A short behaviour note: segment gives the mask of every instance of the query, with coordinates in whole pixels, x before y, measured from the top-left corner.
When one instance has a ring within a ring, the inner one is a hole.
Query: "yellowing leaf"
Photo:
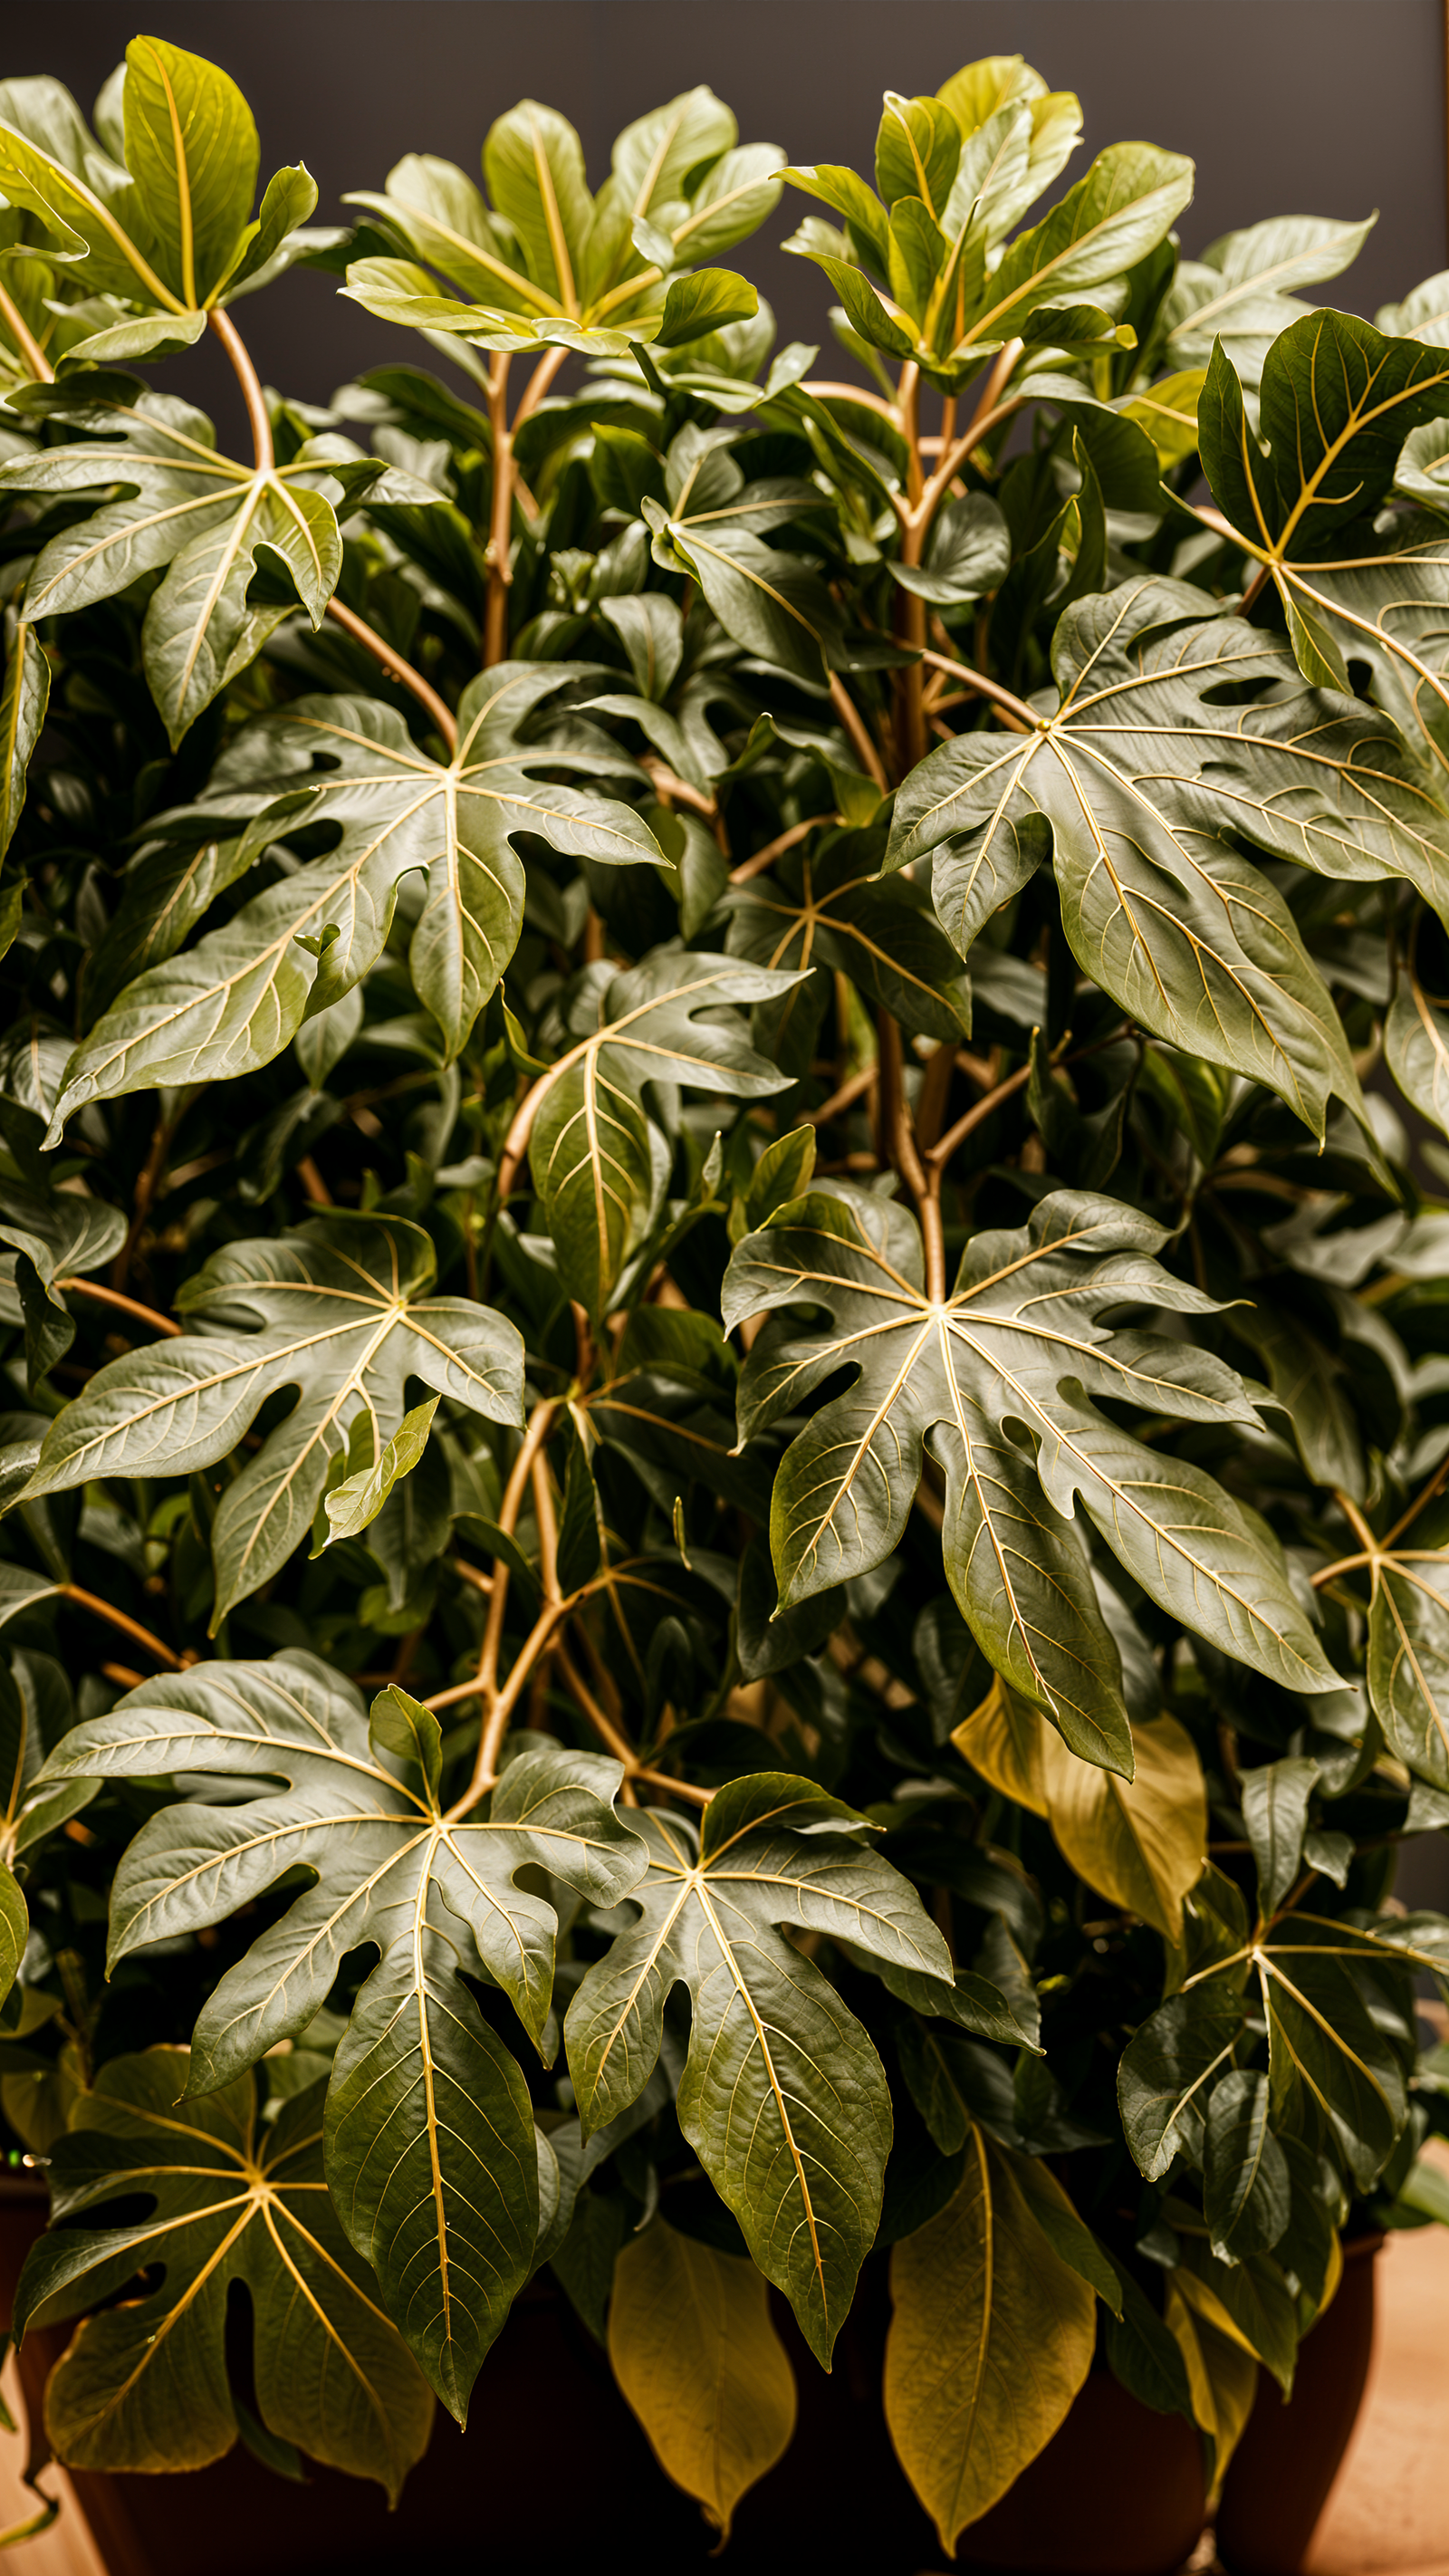
[[[1206,1854],[1207,1812],[1202,1772],[1190,1738],[1173,1718],[1164,1717],[1134,1727],[1135,1778],[1130,1782],[1077,1759],[1052,1729],[1042,1725],[1041,1745],[1047,1809],[1055,1838],[1072,1867],[1106,1898],[1148,1921],[1173,1941],[1181,1937],[1181,1901],[1199,1877]]]
[[[796,2390],[789,2359],[770,2318],[766,2280],[747,2259],[724,2254],[657,2221],[623,2249],[615,2269],[609,2316],[609,2355],[617,2380],[667,2473],[699,2502],[726,2539],[738,2499],[782,2456],[795,2430]]]
[[[1045,1729],[1041,1715],[996,1676],[985,1699],[952,1733],[951,1740],[966,1761],[1006,1797],[1040,1815],[1048,1814],[1042,1746]]]
[[[945,2550],[1001,2496],[1057,2430],[1090,2368],[1094,2343],[1094,2293],[1052,2248],[1022,2194],[1004,2152],[973,2124],[962,2185],[946,2209],[894,2249],[891,2270],[894,2315],[887,2342],[884,2399],[893,2444],[915,2491],[935,2521]]]
[[[1180,2349],[1186,2367],[1194,2418],[1211,2443],[1212,2487],[1215,2498],[1254,2403],[1258,2381],[1257,2359],[1236,2337],[1219,2330],[1202,2311],[1189,2305],[1171,2278],[1165,2291],[1164,2320]]]

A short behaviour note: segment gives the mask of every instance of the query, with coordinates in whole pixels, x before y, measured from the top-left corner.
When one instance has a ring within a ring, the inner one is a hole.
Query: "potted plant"
[[[1444,2104],[1443,2060],[1419,2056],[1414,1982],[1449,1967],[1449,1925],[1393,1904],[1397,1844],[1449,1820],[1449,1205],[1449,1025],[1444,280],[1370,324],[1302,300],[1349,265],[1365,225],[1285,218],[1179,257],[1191,165],[1145,144],[1110,145],[1068,186],[1078,104],[1008,57],[884,106],[873,181],[748,143],[706,89],[636,122],[593,193],[572,128],[529,100],[490,126],[482,178],[410,154],[344,234],[316,231],[305,167],[257,185],[253,121],[224,72],[143,36],[85,120],[54,81],[0,85],[6,585],[3,1588],[5,2120],[51,2201],[14,2302],[49,2441],[94,2501],[247,2449],[278,2474],[372,2480],[409,2516],[464,2454],[431,2431],[481,2384],[532,2469],[519,2565],[575,2564],[567,2464],[591,2459],[576,2383],[728,2534],[737,2506],[762,2569],[787,2525],[792,2460],[849,2397],[903,2553],[1164,2570],[1191,2548],[1265,2375],[1282,2392],[1332,2322],[1344,2247],[1432,2205],[1415,2157]],[[380,364],[321,413],[259,385],[243,300],[299,260],[378,317]],[[790,192],[851,374],[775,334],[732,254]],[[234,455],[164,369],[210,332],[233,366],[248,434]],[[870,2528],[869,2477],[844,2478],[833,2420],[842,2531]],[[1097,2500],[1053,2524],[1068,2456]]]

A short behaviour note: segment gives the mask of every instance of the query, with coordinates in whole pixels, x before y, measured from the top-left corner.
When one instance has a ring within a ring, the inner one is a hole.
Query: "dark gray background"
[[[304,160],[320,184],[319,222],[345,221],[344,190],[382,187],[390,164],[408,149],[440,153],[478,176],[480,142],[494,116],[530,93],[563,110],[579,128],[594,186],[607,174],[609,145],[620,125],[692,84],[706,81],[737,111],[742,140],[775,140],[797,161],[843,161],[869,174],[882,89],[928,92],[967,60],[1020,51],[1055,86],[1082,96],[1086,134],[1067,181],[1108,141],[1142,138],[1194,156],[1198,191],[1179,228],[1190,254],[1224,231],[1284,212],[1380,217],[1357,265],[1324,294],[1366,314],[1449,262],[1446,228],[1445,68],[1441,0],[64,0],[0,0],[0,65],[5,75],[51,71],[88,107],[131,36],[143,28],[221,63],[248,94],[261,131],[264,176],[281,161]],[[301,272],[238,309],[263,376],[294,395],[317,402],[368,364],[417,357],[419,345],[336,296],[330,278]],[[774,304],[783,337],[826,342],[829,292],[819,271],[778,251],[808,202],[789,193],[776,216],[731,258]],[[167,368],[167,381],[208,404],[227,436],[242,434],[230,375],[210,344]],[[1399,1884],[1411,1903],[1449,1900],[1449,1856],[1436,1836],[1406,1855]]]
[[[1447,263],[1443,38],[1439,0],[64,0],[2,0],[0,60],[6,75],[50,70],[67,82],[85,109],[139,27],[220,62],[247,93],[261,126],[263,171],[302,158],[320,183],[319,222],[344,220],[343,191],[379,187],[405,150],[431,150],[478,176],[480,143],[493,117],[526,94],[541,97],[576,122],[596,186],[618,127],[694,82],[708,82],[737,112],[742,140],[775,140],[797,161],[843,161],[869,173],[882,90],[930,91],[966,60],[1020,51],[1051,83],[1082,96],[1086,138],[1066,177],[1109,141],[1144,138],[1195,157],[1198,195],[1179,226],[1186,249],[1197,253],[1220,232],[1284,211],[1381,217],[1360,262],[1329,293],[1366,314]],[[330,279],[304,272],[245,304],[245,330],[266,379],[318,402],[363,366],[414,354],[417,345],[334,294]],[[828,288],[819,271],[777,249],[808,204],[790,191],[778,212],[730,261],[745,268],[775,306],[783,337],[827,341]],[[232,404],[219,352],[208,347],[185,365],[185,389],[229,416]]]

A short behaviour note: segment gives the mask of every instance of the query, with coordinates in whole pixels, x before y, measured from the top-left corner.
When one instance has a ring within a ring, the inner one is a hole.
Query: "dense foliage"
[[[1093,2363],[1198,2425],[1219,2478],[1264,2365],[1286,2388],[1349,2231],[1433,2207],[1417,2154],[1449,2079],[1417,2046],[1414,1982],[1449,1966],[1449,1925],[1392,1905],[1396,1845],[1449,1811],[1449,1162],[1449,826],[1449,278],[1368,323],[1300,300],[1349,265],[1364,225],[1285,218],[1179,257],[1191,165],[1142,144],[1109,147],[1061,194],[1078,107],[1013,58],[971,65],[933,98],[886,97],[874,173],[790,168],[699,89],[629,127],[596,195],[565,120],[527,101],[491,126],[483,178],[409,155],[346,234],[317,232],[305,168],[257,184],[251,116],[219,70],[143,37],[85,121],[52,80],[0,84],[0,438],[5,508],[3,1270],[4,2117],[50,2178],[55,2224],[28,2261],[19,2323],[83,2317],[47,2397],[54,2448],[81,2467],[186,2468],[246,2440],[402,2485],[440,2400],[457,2416],[521,2286],[551,2264],[671,2471],[720,2523],[791,2438],[796,2387],[766,2283],[825,2366],[872,2248],[893,2248],[884,2401],[897,2453],[949,2549],[1049,2438]],[[320,410],[262,391],[244,346],[245,298],[297,259],[378,317],[383,363]],[[788,346],[726,255],[790,189],[808,206],[791,246],[824,269],[849,381]],[[212,331],[237,372],[251,452],[146,373]],[[250,2302],[254,2413],[228,2382],[222,2332],[235,2283]]]

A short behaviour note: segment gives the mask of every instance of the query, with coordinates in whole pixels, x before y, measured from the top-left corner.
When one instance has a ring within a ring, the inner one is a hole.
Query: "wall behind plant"
[[[1107,141],[1144,137],[1197,159],[1199,192],[1180,229],[1194,254],[1221,232],[1280,212],[1381,213],[1365,254],[1334,291],[1366,314],[1446,262],[1443,34],[1439,0],[302,0],[76,0],[48,9],[9,0],[0,13],[5,74],[52,71],[86,104],[138,27],[215,58],[237,78],[259,117],[265,166],[303,157],[322,190],[317,221],[340,221],[343,189],[377,186],[402,151],[424,148],[473,170],[488,122],[521,95],[539,95],[576,122],[596,178],[605,173],[609,140],[628,119],[691,84],[705,80],[735,107],[743,133],[779,141],[795,158],[869,167],[882,88],[930,92],[965,59],[1017,51],[1084,102],[1086,133],[1069,178]],[[263,374],[314,401],[379,356],[379,325],[305,275],[271,291],[248,319]],[[792,212],[749,246],[748,269],[775,306],[784,337],[820,338],[825,300],[817,272],[774,247],[798,218]],[[207,349],[187,390],[228,407],[221,356]]]

